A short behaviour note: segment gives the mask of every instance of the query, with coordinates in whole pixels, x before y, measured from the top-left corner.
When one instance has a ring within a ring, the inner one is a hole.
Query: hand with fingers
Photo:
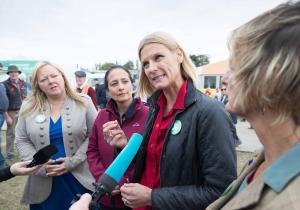
[[[112,196],[114,196],[122,193],[120,191],[120,187],[118,184],[113,191],[111,193]]]
[[[12,125],[13,123],[13,118],[11,117],[9,117],[11,116],[7,114],[7,113],[6,111],[5,118],[7,125]]]
[[[140,184],[136,183],[125,183],[120,189],[122,197],[122,199],[125,205],[131,208],[138,208],[142,207],[151,206],[152,205],[151,198],[152,189]]]
[[[32,175],[36,173],[41,166],[27,167],[27,165],[32,161],[24,161],[22,162],[17,162],[11,165],[10,168],[11,173],[16,176],[27,175]]]
[[[113,121],[110,121],[104,124],[103,125],[103,132],[105,141],[113,147],[124,148],[127,144],[127,138],[125,134],[121,128],[117,120]]]
[[[46,164],[46,175],[49,176],[59,176],[65,173],[67,173],[66,163],[65,162],[65,158],[59,158],[55,160],[49,160]]]
[[[87,193],[86,193],[82,195],[79,200],[72,205],[69,210],[89,210],[89,205],[92,199],[91,195]]]

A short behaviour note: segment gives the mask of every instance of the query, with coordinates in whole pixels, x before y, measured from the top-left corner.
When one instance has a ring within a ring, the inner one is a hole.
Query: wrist
[[[12,178],[10,177],[15,177],[16,176],[12,170],[12,168],[13,167],[9,166],[4,169],[4,170],[8,172],[6,173],[8,176],[8,177]]]
[[[128,141],[125,137],[124,139],[119,142],[117,146],[118,148],[122,150],[122,148],[123,150],[126,145],[127,145]]]
[[[149,188],[148,193],[147,207],[148,206],[152,206],[152,189]]]
[[[123,148],[128,144],[128,140],[129,139],[125,138]]]
[[[14,164],[10,166],[9,167],[9,171],[12,176],[14,176],[18,175],[18,173],[16,169],[15,168]]]

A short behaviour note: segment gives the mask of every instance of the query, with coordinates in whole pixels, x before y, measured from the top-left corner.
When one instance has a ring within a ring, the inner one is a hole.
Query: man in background
[[[228,96],[226,92],[226,88],[227,87],[223,86],[221,88],[221,101],[225,106],[228,102]],[[233,113],[229,112],[232,123],[235,125],[237,124],[237,116]]]
[[[14,158],[14,149],[15,129],[16,125],[20,108],[23,101],[26,96],[26,92],[24,84],[25,83],[18,78],[21,73],[17,66],[13,65],[9,65],[7,73],[9,76],[9,78],[3,82],[4,85],[6,89],[6,93],[9,103],[8,110],[6,113],[6,117],[5,115],[7,125],[6,138],[6,153],[7,157],[5,157],[9,160],[13,160]]]
[[[88,84],[87,85],[86,73],[84,71],[80,70],[75,72],[75,77],[77,86],[75,90],[76,90],[76,92],[85,94],[89,95],[92,100],[94,105],[96,109],[98,109],[96,97],[96,92],[93,87]]]
[[[214,98],[219,101],[221,101],[222,94],[221,93],[219,88],[216,88],[215,95],[214,93]]]
[[[228,114],[232,122],[232,126],[231,129],[233,133],[235,142],[234,143],[236,147],[240,145],[242,143],[237,134],[236,130],[237,118],[236,114],[232,113],[233,112],[228,112]],[[224,85],[222,85],[221,90],[221,101],[224,105],[225,106],[228,102],[228,96],[226,90],[226,86]]]
[[[97,83],[95,87],[96,87],[96,94],[97,102],[99,106],[99,110],[100,109],[106,108],[107,100],[107,96],[105,86],[106,85]]]
[[[25,88],[26,92],[26,96],[28,96],[30,93],[32,89],[32,88],[31,84],[27,81],[27,76],[23,73],[22,72],[19,76],[19,79],[23,81],[24,83]]]

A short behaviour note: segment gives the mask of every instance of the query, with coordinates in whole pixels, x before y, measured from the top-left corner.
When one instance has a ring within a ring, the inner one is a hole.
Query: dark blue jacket
[[[13,110],[15,111],[20,109],[22,102],[26,96],[26,88],[23,81],[21,80],[18,81],[19,89],[16,85],[16,84],[9,79],[3,82],[4,86],[5,85],[7,97],[8,97],[9,102],[8,111]]]
[[[3,113],[7,111],[9,102],[8,101],[8,100],[5,87],[1,82],[0,84],[0,100],[1,98],[0,103],[0,113]]]
[[[105,108],[108,100],[107,101],[107,96],[105,86],[104,84],[100,84],[102,85],[97,85],[96,88],[96,99],[98,104],[101,108]]]
[[[189,80],[184,103],[185,105],[185,110],[177,110],[174,118],[166,134],[162,151],[160,162],[160,173],[161,187],[157,189],[152,189],[152,209],[157,210],[175,210],[173,209],[188,210],[195,209],[200,210],[204,209],[211,203],[219,197],[226,188],[236,177],[236,155],[233,142],[234,142],[230,126],[231,123],[229,118],[221,104],[211,99],[197,90]],[[145,127],[143,142],[136,159],[136,168],[132,182],[140,182],[142,176],[146,166],[147,146],[155,120],[159,110],[156,101],[161,92],[159,91],[152,96],[152,102]],[[176,120],[181,121],[182,125],[180,132],[174,136],[170,131],[173,125]]]
[[[10,170],[10,166],[0,169],[0,182],[7,180],[14,177],[15,175],[12,174]]]

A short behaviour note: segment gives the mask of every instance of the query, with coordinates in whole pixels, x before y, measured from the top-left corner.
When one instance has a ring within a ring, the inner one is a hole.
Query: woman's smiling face
[[[152,86],[156,89],[164,90],[170,88],[178,79],[182,77],[180,70],[180,65],[183,59],[182,52],[180,49],[175,50],[171,51],[163,45],[155,43],[151,43],[144,46],[144,47],[141,51],[141,61],[143,70],[149,81]]]

